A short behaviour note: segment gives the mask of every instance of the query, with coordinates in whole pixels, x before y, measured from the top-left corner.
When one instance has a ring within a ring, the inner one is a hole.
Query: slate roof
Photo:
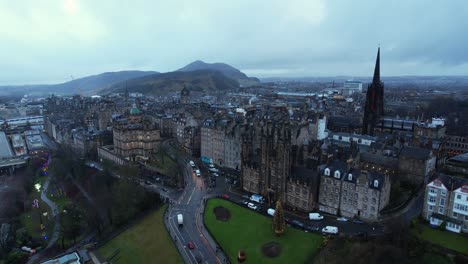
[[[313,185],[318,183],[319,175],[316,169],[309,169],[305,167],[294,167],[291,172],[290,177],[291,180],[295,182],[298,181],[301,183],[305,183],[308,185]]]
[[[368,184],[371,189],[379,190],[380,191],[385,183],[385,177],[383,174],[374,172],[369,172],[367,176]],[[376,185],[377,182],[377,187]]]
[[[419,148],[407,146],[403,148],[400,153],[400,156],[407,157],[419,160],[427,160],[431,153],[431,151],[427,149],[421,148]]]

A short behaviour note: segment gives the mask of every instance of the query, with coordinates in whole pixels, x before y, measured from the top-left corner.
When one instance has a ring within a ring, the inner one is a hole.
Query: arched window
[[[378,181],[379,180],[374,180],[374,187],[376,187],[377,188],[379,184]]]
[[[324,175],[329,176],[330,176],[330,169],[328,168],[327,167],[324,171]]]
[[[352,173],[348,174],[348,180],[351,181],[352,179],[352,174],[350,174]]]

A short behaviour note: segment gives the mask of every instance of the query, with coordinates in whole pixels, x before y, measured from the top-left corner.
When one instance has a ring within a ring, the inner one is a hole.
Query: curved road
[[[203,224],[204,198],[206,192],[206,188],[203,179],[192,175],[192,170],[188,162],[183,169],[186,185],[185,190],[178,200],[170,207],[166,224],[167,224],[171,235],[180,251],[186,263],[205,263],[210,264],[226,262],[226,258],[221,251],[217,252],[216,248],[216,244],[205,229]],[[183,214],[183,225],[179,227],[177,219],[177,214]],[[187,245],[191,241],[195,246],[194,250],[189,249]]]

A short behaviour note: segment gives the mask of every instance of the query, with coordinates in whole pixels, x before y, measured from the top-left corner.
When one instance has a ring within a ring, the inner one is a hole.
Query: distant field
[[[204,217],[204,220],[207,227],[227,253],[232,263],[237,263],[237,254],[239,249],[243,249],[246,253],[247,258],[244,263],[291,263],[298,264],[310,262],[312,258],[322,243],[323,237],[317,234],[308,233],[292,228],[288,227],[285,233],[280,237],[275,236],[272,227],[272,219],[222,199],[210,199],[207,204]],[[262,255],[261,249],[262,245],[269,242],[277,242],[282,246],[281,254],[275,258],[268,258]],[[226,222],[217,220],[212,210],[218,206],[226,207],[231,213],[231,219]]]
[[[164,226],[163,220],[163,216],[166,206],[165,206],[148,216],[139,223],[125,231],[98,249],[99,256],[106,258],[112,256],[116,251],[120,251],[117,256],[111,262],[117,264],[161,263],[174,264],[183,263],[177,251]]]

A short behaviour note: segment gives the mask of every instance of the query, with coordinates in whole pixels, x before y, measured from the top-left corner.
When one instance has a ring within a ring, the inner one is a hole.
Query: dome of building
[[[137,115],[141,114],[141,111],[137,108],[135,104],[133,104],[133,106],[130,110],[130,114],[133,115]]]

